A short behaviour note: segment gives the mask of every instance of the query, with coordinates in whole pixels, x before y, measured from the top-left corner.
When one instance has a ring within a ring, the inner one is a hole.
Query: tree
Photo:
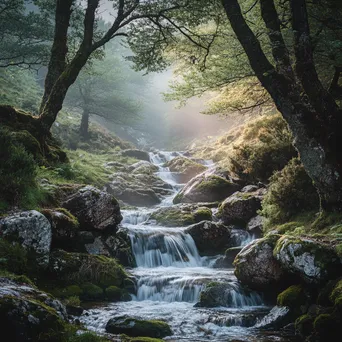
[[[27,12],[25,6],[31,1],[23,0],[0,0],[0,68],[12,66],[19,66],[29,68],[36,67],[41,65],[47,63],[49,56],[50,43],[53,36],[53,30],[52,25],[46,13],[36,13],[32,11]]]
[[[307,9],[305,0],[289,0],[290,7],[294,44],[295,64],[294,68],[291,62],[289,50],[284,40],[276,7],[273,0],[260,0],[261,15],[266,26],[272,49],[274,64],[267,57],[261,46],[259,41],[245,20],[237,0],[221,0],[229,21],[249,60],[251,66],[262,85],[266,89],[287,122],[294,138],[294,144],[298,151],[302,162],[308,174],[311,178],[319,192],[322,208],[342,210],[342,154],[339,147],[342,143],[341,130],[342,126],[341,117],[341,111],[330,93],[323,86],[318,76],[313,56],[313,48]]]
[[[97,116],[118,124],[123,125],[133,124],[138,117],[138,112],[141,106],[139,100],[135,97],[130,88],[131,83],[130,75],[133,73],[129,69],[128,63],[118,56],[116,51],[112,49],[106,49],[104,60],[98,60],[88,65],[81,71],[80,75],[75,83],[70,89],[65,102],[67,106],[77,109],[81,109],[82,113],[82,118],[80,126],[80,136],[86,139],[88,136],[89,120],[90,116]]]
[[[131,0],[121,0],[113,1],[113,7],[116,11],[115,18],[109,29],[103,32],[97,32],[97,11],[99,7],[99,0],[87,0],[87,4],[83,18],[83,30],[77,51],[71,59],[67,62],[68,44],[68,29],[75,0],[56,1],[55,30],[54,38],[48,70],[45,82],[45,89],[40,111],[40,121],[45,135],[47,135],[61,108],[68,90],[76,80],[80,72],[94,52],[101,48],[112,39],[119,37],[127,37],[129,43],[143,60],[137,58],[133,58],[139,68],[143,65],[150,71],[158,70],[165,65],[161,53],[170,39],[174,36],[175,32],[183,32],[182,27],[191,20],[195,8],[197,12],[205,12],[205,8],[201,2],[195,5],[186,0],[151,0],[147,1]],[[187,16],[183,14],[183,10],[190,9],[191,6],[191,10]],[[142,30],[145,35],[146,39],[142,41],[140,39]],[[174,23],[181,20],[181,26]],[[211,1],[206,1],[209,7]]]

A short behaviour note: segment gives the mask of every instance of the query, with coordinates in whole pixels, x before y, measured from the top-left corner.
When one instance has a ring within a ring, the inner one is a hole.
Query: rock
[[[264,290],[277,289],[279,286],[284,285],[286,274],[282,269],[278,261],[273,257],[273,251],[276,241],[280,237],[276,235],[271,235],[264,238],[255,240],[243,248],[234,261],[235,271],[235,275],[242,284],[246,285],[255,290]]]
[[[231,180],[220,176],[220,173],[216,174],[214,170],[210,170],[195,177],[188,182],[184,187],[176,196],[173,201],[174,204],[181,203],[215,202],[216,201],[220,201],[224,199],[241,188],[241,186],[235,183]]]
[[[52,280],[64,286],[78,284],[91,283],[104,289],[111,286],[123,287],[128,276],[121,266],[113,259],[102,256],[93,255],[78,253],[70,253],[60,250],[58,250],[51,253],[50,263],[47,276]]]
[[[43,268],[47,267],[49,261],[49,257],[52,235],[51,224],[45,216],[37,211],[31,210],[8,216],[0,220],[0,233],[2,237],[10,241],[14,241],[19,243],[30,252],[33,253],[38,266]]]
[[[288,236],[284,235],[277,243],[274,251],[274,255],[283,268],[289,272],[298,276],[307,283],[323,283],[330,279],[334,279],[341,274],[341,262],[333,249],[320,243],[319,242],[307,239]]]
[[[158,171],[159,170],[157,166],[147,161],[140,161],[138,162],[133,164],[128,167],[128,171],[132,172],[134,174],[152,174]]]
[[[92,186],[86,186],[70,197],[62,204],[63,207],[70,211],[70,213],[76,217],[80,224],[80,230],[115,232],[119,223],[121,222],[122,218],[119,205],[116,199],[111,195]]]
[[[280,307],[276,306],[271,309],[268,315],[267,315],[257,323],[254,327],[260,329],[279,329],[285,326],[290,323],[291,323],[291,320],[292,316],[289,308],[287,307]]]
[[[62,248],[66,250],[72,250],[78,236],[79,230],[79,224],[76,218],[63,208],[57,209],[44,209],[40,212],[49,220],[52,230],[52,248]]]
[[[300,314],[305,312],[307,307],[306,304],[308,304],[308,298],[307,294],[302,285],[292,285],[277,296],[277,306],[281,307],[285,306],[289,308],[294,314],[295,312],[297,317],[299,313]],[[302,307],[304,308],[303,312],[302,311]]]
[[[211,221],[212,219],[212,213],[210,209],[205,207],[200,207],[197,205],[182,204],[169,207],[164,207],[160,208],[152,213],[149,220],[153,220],[156,224],[167,227],[179,227],[186,226],[206,220]]]
[[[136,149],[126,149],[121,152],[122,157],[123,156],[135,158],[140,160],[149,161],[150,161],[150,158],[148,152],[143,151]]]
[[[126,316],[121,316],[110,319],[106,326],[106,331],[113,334],[124,334],[135,337],[139,336],[143,336],[155,338],[161,338],[172,335],[172,332],[168,324],[162,321],[154,320],[141,320],[133,318]]]
[[[233,263],[236,257],[241,250],[242,250],[243,246],[239,246],[237,247],[233,247],[226,250],[225,255],[224,257],[220,257],[220,258],[216,260],[213,266],[215,268],[231,268],[233,267]]]
[[[254,236],[252,237],[259,238],[263,235],[263,220],[261,216],[259,215],[256,216],[252,218],[248,221],[246,230]]]
[[[226,249],[229,243],[230,239],[230,228],[222,224],[208,221],[204,221],[190,226],[184,231],[191,235],[194,240],[198,250],[201,254],[210,255],[217,255],[221,251]]]
[[[23,283],[0,277],[0,309],[1,331],[6,341],[26,342],[27,341],[61,341],[66,332],[67,313],[65,308],[62,303],[45,293],[38,290],[30,284]]]
[[[106,191],[112,194],[117,198],[131,205],[138,206],[150,206],[155,205],[161,202],[159,196],[171,194],[172,186],[153,174],[143,173],[116,173],[112,175],[112,181],[105,186]]]
[[[66,305],[66,309],[68,314],[74,316],[81,316],[84,310],[82,307],[73,305]]]
[[[200,301],[195,305],[198,307],[216,307],[223,306],[231,308],[236,308],[246,306],[256,306],[264,304],[262,298],[258,293],[241,288],[242,287],[235,283],[215,283],[209,283],[204,290],[200,293]]]
[[[197,175],[207,170],[207,167],[192,160],[183,156],[178,156],[169,161],[164,166],[169,168],[171,172],[177,172],[181,178],[183,182],[187,182]]]
[[[264,188],[255,190],[254,186],[249,186],[244,188],[240,191],[233,194],[224,200],[219,209],[219,215],[222,219],[225,224],[241,224],[245,226],[252,217],[256,216],[258,210],[261,209],[261,202],[266,190]],[[246,190],[254,190],[251,192]]]

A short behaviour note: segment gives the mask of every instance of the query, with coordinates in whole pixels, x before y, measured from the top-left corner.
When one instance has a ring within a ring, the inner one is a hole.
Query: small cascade
[[[194,241],[190,235],[185,233],[181,230],[167,229],[168,228],[160,229],[146,227],[142,228],[129,229],[129,235],[131,242],[132,250],[138,267],[152,268],[162,266],[166,267],[170,266],[179,267],[189,267],[202,266],[202,262]]]
[[[267,325],[272,316],[277,316],[284,313],[277,311],[271,313],[270,317],[264,317],[271,310],[264,305],[261,296],[255,292],[248,291],[241,287],[234,275],[234,270],[225,268],[214,268],[214,263],[223,256],[209,257],[201,257],[193,239],[183,228],[169,228],[152,225],[148,220],[152,213],[162,206],[172,206],[173,197],[183,186],[177,182],[177,174],[172,172],[164,165],[174,157],[185,155],[181,152],[160,152],[149,153],[151,163],[158,167],[157,175],[172,186],[174,193],[170,196],[165,196],[161,203],[154,208],[139,208],[139,210],[123,210],[122,229],[126,231],[130,239],[132,250],[137,266],[129,271],[136,278],[136,292],[132,296],[132,301],[112,303],[105,308],[89,309],[87,315],[81,316],[80,320],[90,329],[103,333],[109,318],[125,315],[142,319],[161,319],[169,323],[174,333],[172,340],[177,341],[207,341],[214,342],[239,340],[247,342],[267,342],[271,341],[290,342],[281,338],[274,340],[265,339],[260,335],[256,335],[254,331],[247,327]],[[223,284],[222,288],[218,285],[218,304],[223,306],[213,308],[201,307],[195,304],[199,302],[201,292],[209,293],[213,287],[206,285],[215,283]],[[255,238],[244,230],[232,229],[232,246],[244,246]],[[211,168],[206,173],[213,173],[216,167],[212,161],[197,161]],[[213,214],[217,213],[214,208]]]

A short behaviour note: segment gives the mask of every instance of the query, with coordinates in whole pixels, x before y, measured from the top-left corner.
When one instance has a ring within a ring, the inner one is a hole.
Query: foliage
[[[7,104],[23,109],[32,113],[37,113],[39,101],[40,101],[42,91],[38,84],[35,76],[33,70],[28,70],[12,67],[6,68],[0,68],[0,104]]]
[[[270,227],[275,224],[284,223],[295,215],[305,211],[315,210],[319,208],[319,200],[317,192],[299,160],[295,158],[288,163],[284,169],[275,173],[271,178],[268,190],[263,200],[261,213],[266,219],[265,227]]]
[[[53,35],[53,27],[46,13],[37,11],[27,11],[26,5],[30,3],[28,0],[0,0],[0,68],[10,66],[38,66],[42,64],[46,64],[48,60],[50,43]]]
[[[28,264],[28,259],[27,252],[20,244],[16,243],[12,243],[1,238],[0,239],[0,268],[5,269],[13,273],[18,274],[24,274],[27,272]]]
[[[37,167],[32,155],[26,151],[23,145],[19,144],[14,141],[12,133],[7,129],[0,127],[0,160],[5,162],[0,162],[0,185],[1,189],[0,198],[0,202],[5,203],[7,202],[9,205],[20,204],[24,206],[29,206],[34,205],[38,201],[43,199],[44,195],[39,190],[36,183],[35,178],[37,171]]]
[[[279,115],[271,115],[256,120],[247,124],[243,132],[242,142],[234,145],[233,150],[230,156],[230,170],[239,177],[250,182],[267,181],[274,171],[281,170],[292,157],[296,156],[296,152],[292,145],[292,139],[286,123]]]
[[[71,337],[70,337],[67,342],[105,342],[109,341],[107,338],[99,336],[92,332],[84,332]]]

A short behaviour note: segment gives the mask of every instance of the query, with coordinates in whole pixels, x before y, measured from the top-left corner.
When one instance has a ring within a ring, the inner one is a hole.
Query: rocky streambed
[[[132,334],[129,327],[135,324],[127,318],[138,320],[159,320],[168,323],[173,335],[165,334],[165,340],[176,341],[291,341],[295,340],[294,334],[283,331],[274,331],[269,322],[278,318],[278,313],[273,311],[269,317],[272,306],[261,293],[242,286],[235,277],[232,262],[238,252],[260,234],[260,225],[255,217],[264,189],[254,186],[245,188],[216,169],[210,161],[200,161],[205,172],[194,178],[185,186],[180,181],[185,178],[178,172],[173,172],[165,165],[172,165],[172,159],[181,157],[180,153],[150,153],[151,164],[156,167],[154,175],[170,185],[170,193],[164,196],[159,203],[152,206],[122,210],[121,232],[129,237],[135,262],[127,269],[134,277],[136,285],[130,302],[117,302],[87,310],[79,319],[90,329],[100,333],[117,332]],[[224,200],[234,193],[234,197],[223,202],[218,213],[217,202]],[[224,218],[224,225],[217,215]],[[264,325],[272,328],[263,330]],[[111,327],[107,323],[113,319]],[[157,336],[147,332],[148,336]]]

